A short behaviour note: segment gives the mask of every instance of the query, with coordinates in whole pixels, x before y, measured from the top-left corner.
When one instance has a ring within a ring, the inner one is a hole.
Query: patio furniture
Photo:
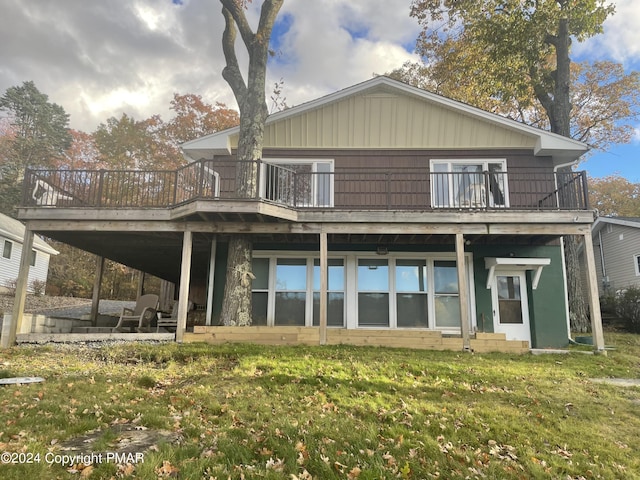
[[[151,320],[155,315],[159,298],[158,295],[152,294],[146,294],[138,298],[134,309],[131,309],[124,307],[122,313],[116,326],[114,327],[113,332],[125,332],[124,328],[129,324],[129,331],[133,331],[135,327],[137,331],[141,331],[145,328],[150,327]]]
[[[175,330],[177,328],[177,324],[178,318],[177,319],[178,307],[178,302],[173,302],[172,309],[169,316],[163,316],[162,312],[157,312],[157,327],[156,332],[159,332],[159,330],[162,326],[164,328],[171,327]]]

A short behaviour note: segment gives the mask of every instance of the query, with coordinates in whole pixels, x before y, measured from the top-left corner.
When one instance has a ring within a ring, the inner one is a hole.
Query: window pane
[[[397,326],[404,328],[426,328],[428,325],[427,294],[404,294],[397,294]]]
[[[296,291],[306,290],[306,259],[287,259],[279,258],[277,260],[276,275],[276,290],[285,291],[298,290]]]
[[[268,292],[252,292],[252,312],[253,316],[252,325],[267,325],[267,310]]]
[[[31,251],[30,260],[30,266],[35,266],[36,264],[36,258],[37,254],[35,250],[33,250]]]
[[[426,260],[396,260],[396,290],[399,292],[427,292],[427,281]]]
[[[366,326],[389,327],[389,297],[388,293],[358,293],[358,326]]]
[[[288,325],[305,326],[305,307],[306,293],[300,292],[296,293],[290,292],[277,292],[275,299],[275,325]]]
[[[388,261],[385,259],[358,259],[358,291],[375,291],[388,292],[389,286]]]
[[[344,278],[345,276],[343,263],[343,259],[328,259],[328,289],[334,291],[344,291]],[[314,280],[313,278],[314,291],[320,291],[320,260],[315,258],[314,263]]]
[[[454,261],[434,261],[434,281],[435,293],[458,293],[458,284],[456,262]]]
[[[434,298],[435,305],[436,327],[460,327],[461,322],[460,321],[461,316],[460,312],[459,297],[455,296],[442,296]]]
[[[331,170],[331,162],[318,162],[316,165],[316,200],[316,206],[331,206],[331,183],[332,179]]]
[[[252,263],[252,272],[256,278],[252,283],[252,288],[258,290],[264,289],[268,289],[269,258],[253,258]]]
[[[10,259],[11,258],[12,246],[12,242],[8,241],[5,240],[3,250],[3,257],[6,258]]]
[[[448,164],[444,163],[437,163],[432,165],[431,185],[433,201],[433,206],[438,207],[445,207],[449,206],[449,183]]]
[[[333,327],[344,327],[344,293],[328,293],[327,318],[327,325]],[[320,292],[313,293],[313,326],[319,326],[319,308]]]

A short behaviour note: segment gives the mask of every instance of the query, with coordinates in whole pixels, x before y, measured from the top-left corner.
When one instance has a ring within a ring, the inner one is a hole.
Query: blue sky
[[[187,0],[86,1],[72,0],[3,0],[0,18],[0,92],[30,79],[54,102],[62,105],[69,114],[72,128],[90,132],[110,117],[125,113],[139,120],[159,113],[165,120],[172,115],[169,106],[174,93],[196,93],[209,103],[222,102],[235,108],[233,94],[220,73],[225,65],[220,42],[224,25],[219,1]],[[404,62],[419,60],[412,50],[420,30],[416,20],[409,16],[411,0],[284,0],[272,42],[277,55],[269,63],[267,98],[276,82],[284,80],[283,94],[289,105],[298,105],[400,67]],[[573,59],[609,59],[623,64],[627,70],[640,68],[640,0],[614,0],[618,13],[605,23],[605,33],[573,48]],[[592,154],[580,167],[596,178],[616,173],[640,183],[640,118],[634,123],[637,133],[633,143]],[[261,1],[254,0],[247,11],[254,25],[258,17]],[[240,63],[246,65],[246,56],[239,55]]]

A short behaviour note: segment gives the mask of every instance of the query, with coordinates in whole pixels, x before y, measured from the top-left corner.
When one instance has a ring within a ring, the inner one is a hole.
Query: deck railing
[[[425,169],[371,169],[355,170],[337,169],[333,172],[314,172],[310,167],[300,168],[290,165],[280,165],[264,161],[246,162],[208,160],[191,163],[174,171],[102,170],[27,170],[24,181],[23,206],[106,208],[169,208],[197,200],[211,200],[266,201],[298,209],[411,210],[469,209],[474,210],[588,210],[587,180],[585,172],[558,173],[533,170],[512,172],[432,173]],[[239,194],[235,186],[240,184],[245,186]]]

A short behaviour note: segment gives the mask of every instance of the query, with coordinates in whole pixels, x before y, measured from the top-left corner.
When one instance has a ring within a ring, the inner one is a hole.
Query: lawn
[[[517,479],[640,479],[640,388],[614,386],[590,381],[601,377],[640,378],[640,335],[608,334],[606,343],[615,347],[606,357],[575,352],[567,355],[533,355],[481,354],[353,347],[269,347],[242,345],[209,346],[197,344],[123,345],[97,348],[77,347],[17,347],[0,353],[0,376],[42,376],[44,383],[0,387],[0,451],[5,452],[0,469],[1,479],[104,478],[307,479],[456,478]],[[124,432],[138,432],[151,437],[151,446],[135,444]],[[92,457],[93,464],[84,465],[76,455]]]

